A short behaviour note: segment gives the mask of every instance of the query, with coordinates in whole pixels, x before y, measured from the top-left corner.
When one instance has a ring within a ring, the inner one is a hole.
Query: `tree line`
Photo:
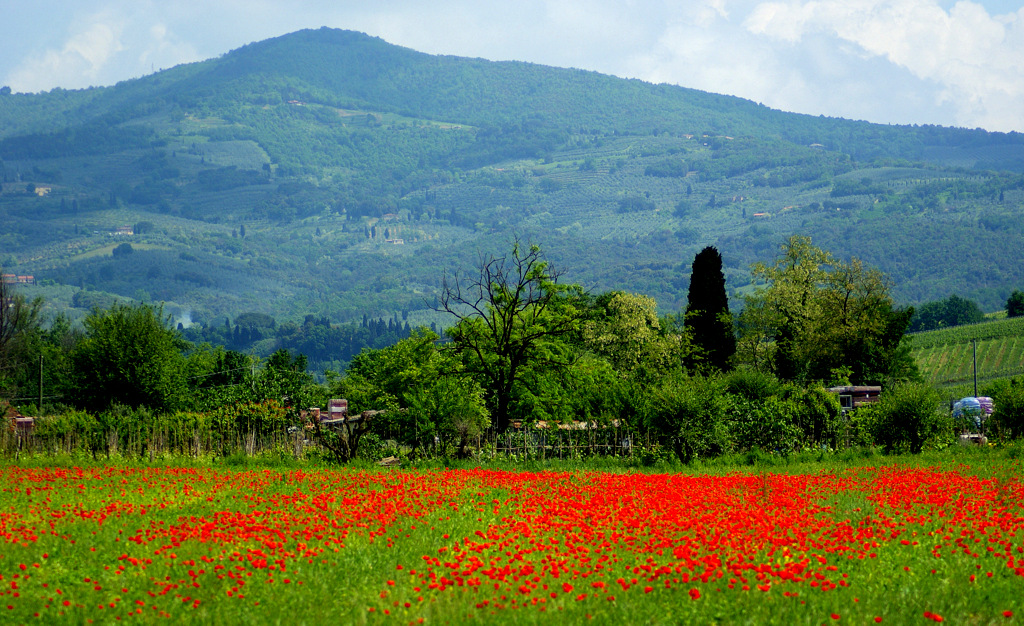
[[[320,372],[330,369],[342,372],[354,356],[364,349],[380,349],[411,335],[412,330],[407,320],[403,321],[396,315],[389,319],[364,317],[360,323],[331,323],[329,318],[306,315],[301,323],[289,322],[278,323],[271,315],[249,312],[236,316],[234,322],[226,317],[180,329],[184,339],[198,346],[205,343],[241,353],[255,353],[259,347],[263,354],[283,349],[291,354],[301,354],[307,358],[311,370]]]
[[[595,294],[565,280],[536,246],[513,242],[507,254],[483,258],[472,270],[444,274],[437,308],[453,321],[443,333],[422,327],[384,347],[363,347],[343,372],[328,372],[324,383],[311,377],[305,355],[281,349],[264,361],[224,347],[186,341],[157,305],[118,305],[93,311],[77,329],[60,316],[45,328],[40,319],[41,301],[28,301],[5,285],[0,352],[0,384],[5,397],[25,400],[37,374],[48,395],[59,395],[64,406],[50,408],[93,415],[93,444],[139,431],[138,419],[164,424],[186,424],[197,441],[216,429],[220,442],[267,436],[287,426],[314,429],[324,448],[343,461],[355,454],[359,437],[387,439],[410,455],[435,451],[460,456],[470,454],[484,431],[501,433],[539,426],[587,430],[606,426],[651,432],[658,447],[685,461],[743,450],[778,452],[856,444],[914,451],[951,439],[954,428],[935,391],[922,384],[904,335],[915,312],[893,304],[890,279],[856,259],[840,260],[797,235],[782,245],[776,258],[752,267],[757,283],[737,315],[730,312],[720,254],[710,246],[694,257],[686,309],[659,317],[654,299],[622,290]],[[883,403],[844,422],[832,385],[883,384]],[[350,415],[373,415],[344,431],[328,430],[300,409],[325,406],[330,397],[348,398]],[[1000,421],[1007,436],[1022,435],[1021,424],[1005,409]],[[996,390],[1008,399],[1024,394],[1024,384],[1009,383]],[[239,319],[253,328],[268,325],[257,313]]]

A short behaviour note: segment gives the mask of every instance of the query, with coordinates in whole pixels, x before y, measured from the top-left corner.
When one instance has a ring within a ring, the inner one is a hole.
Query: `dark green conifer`
[[[720,370],[725,371],[730,368],[730,359],[736,350],[736,342],[725,287],[725,279],[722,269],[722,257],[715,247],[708,246],[696,255],[693,264],[684,323],[692,332],[694,344],[703,351],[708,363]]]

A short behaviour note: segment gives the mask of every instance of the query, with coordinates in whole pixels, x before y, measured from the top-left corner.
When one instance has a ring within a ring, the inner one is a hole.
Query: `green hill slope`
[[[568,278],[594,290],[626,289],[654,296],[664,312],[677,310],[685,300],[690,261],[703,245],[719,246],[731,289],[746,285],[750,262],[770,258],[787,235],[799,231],[840,256],[858,255],[894,276],[897,296],[908,304],[958,293],[992,309],[1024,281],[1024,136],[962,129],[887,126],[779,112],[742,99],[574,70],[423,54],[357,33],[325,29],[300,32],[246,46],[221,57],[103,88],[0,96],[0,266],[73,288],[174,303],[204,322],[254,309],[281,317],[324,316],[340,321],[426,310],[436,295],[443,269],[469,268],[483,254],[504,251],[513,234],[540,244]],[[107,251],[120,241],[133,243],[133,254],[115,257]],[[125,224],[135,226],[133,235],[110,235]]]
[[[919,333],[912,335],[912,353],[926,381],[938,385],[955,385],[972,381],[974,376],[975,344],[977,359],[977,373],[979,382],[1024,374],[1024,318],[1013,318]]]

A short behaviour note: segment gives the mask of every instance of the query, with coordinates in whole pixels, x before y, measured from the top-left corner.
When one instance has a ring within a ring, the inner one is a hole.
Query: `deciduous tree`
[[[913,317],[909,330],[913,332],[924,331],[966,324],[980,323],[984,318],[984,314],[976,302],[966,299],[954,294],[943,300],[928,302],[920,306]]]
[[[565,368],[572,360],[563,341],[570,333],[578,332],[580,313],[578,305],[579,286],[558,283],[558,273],[552,270],[536,244],[525,250],[516,240],[509,255],[482,259],[475,275],[467,279],[457,275],[444,277],[439,309],[454,317],[458,322],[447,333],[455,350],[459,352],[468,371],[478,378],[484,387],[495,428],[500,432],[508,428],[511,406],[517,386],[523,384],[526,367]]]
[[[1018,290],[1014,290],[1007,300],[1006,305],[1007,317],[1017,317],[1024,316],[1024,293]]]
[[[117,304],[105,311],[95,310],[84,319],[85,336],[71,355],[77,390],[75,402],[90,410],[102,411],[115,403],[135,408],[142,406],[158,411],[176,409],[186,392],[184,343],[172,328],[170,318],[164,315],[162,308],[143,304],[133,306]]]
[[[641,375],[658,375],[679,366],[682,360],[691,350],[688,338],[664,328],[658,318],[655,300],[647,296],[625,292],[609,292],[598,296],[581,328],[584,347],[607,360],[617,371],[626,376]]]
[[[847,263],[814,246],[808,237],[793,236],[782,247],[782,253],[771,266],[757,262],[751,273],[765,283],[746,299],[746,307],[740,323],[742,355],[747,364],[768,369],[784,380],[831,382],[836,370],[849,369],[851,382],[862,384],[898,379],[916,379],[917,373],[903,337],[913,310],[895,308],[890,295],[891,281],[887,276],[855,259]]]
[[[366,349],[354,358],[346,373],[335,388],[337,394],[346,396],[355,410],[387,410],[387,414],[381,421],[387,435],[415,449],[431,441],[436,436],[445,444],[452,443],[461,457],[466,454],[469,441],[489,425],[482,387],[466,374],[457,354],[441,350],[437,345],[438,335],[426,329],[418,329],[411,336],[389,347],[377,350]]]
[[[12,387],[14,370],[24,362],[25,351],[31,335],[39,329],[42,299],[27,300],[23,294],[16,293],[14,285],[0,279],[0,392],[13,392]],[[4,273],[0,267],[0,274]]]

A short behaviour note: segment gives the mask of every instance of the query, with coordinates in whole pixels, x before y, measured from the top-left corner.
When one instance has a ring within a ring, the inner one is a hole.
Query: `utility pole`
[[[977,370],[977,339],[972,340],[973,356],[973,368],[974,390],[974,397],[977,397],[978,393]]]
[[[39,402],[37,406],[37,413],[40,418],[43,414],[43,367],[43,357],[42,353],[39,357],[39,383],[38,388],[39,398]]]

